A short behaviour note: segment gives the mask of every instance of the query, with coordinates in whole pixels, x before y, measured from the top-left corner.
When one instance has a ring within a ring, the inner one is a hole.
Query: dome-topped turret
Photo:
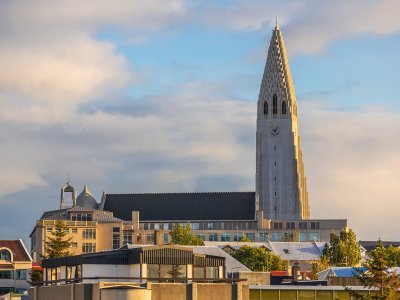
[[[88,208],[97,209],[98,204],[97,202],[91,194],[86,185],[85,185],[83,190],[77,198],[76,201],[76,205],[82,207]]]

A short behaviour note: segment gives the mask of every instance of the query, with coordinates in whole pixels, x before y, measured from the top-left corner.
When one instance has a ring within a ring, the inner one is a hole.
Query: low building
[[[170,245],[160,246],[126,246],[116,250],[85,254],[60,258],[44,259],[41,264],[44,269],[44,279],[45,285],[60,284],[66,284],[74,282],[90,283],[100,281],[115,281],[119,280],[132,282],[161,281],[169,281],[206,280],[212,281],[226,278],[228,273],[235,271],[251,271],[217,247],[187,246],[174,246]]]
[[[358,268],[350,267],[331,267],[318,273],[318,279],[327,281],[329,286],[362,286],[361,282],[354,276],[357,274],[361,274],[367,271],[367,269],[363,267],[356,267]]]
[[[0,240],[0,295],[6,294],[11,292],[21,294],[25,292],[29,289],[30,285],[28,282],[30,279],[29,274],[32,268],[32,259],[22,240]]]

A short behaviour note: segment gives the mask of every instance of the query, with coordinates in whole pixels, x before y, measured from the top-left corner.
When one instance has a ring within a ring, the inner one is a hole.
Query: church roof
[[[85,185],[83,190],[77,198],[76,201],[76,205],[82,207],[88,208],[97,209],[98,205],[97,201],[94,198],[91,194],[86,185]]]
[[[127,221],[132,219],[132,211],[140,211],[140,221],[183,220],[255,220],[255,192],[204,192],[202,193],[160,193],[138,194],[105,194],[102,200],[102,210],[113,212],[114,216]]]

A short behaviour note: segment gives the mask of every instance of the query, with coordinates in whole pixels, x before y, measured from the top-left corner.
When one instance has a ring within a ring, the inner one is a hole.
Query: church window
[[[264,103],[264,115],[267,115],[268,113],[268,103],[266,100]]]
[[[2,260],[10,262],[11,260],[11,255],[10,251],[9,251],[5,249],[4,249],[0,251],[0,260]]]
[[[274,94],[273,99],[273,113],[274,115],[277,114],[277,96],[278,95]]]
[[[282,114],[286,114],[286,103],[284,100],[282,103]]]

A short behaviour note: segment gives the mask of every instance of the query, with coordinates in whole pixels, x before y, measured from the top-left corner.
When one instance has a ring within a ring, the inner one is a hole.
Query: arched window
[[[277,114],[277,96],[278,95],[274,94],[273,99],[273,113],[274,115]]]
[[[286,114],[286,103],[284,100],[282,103],[282,114]]]
[[[11,254],[8,250],[4,249],[0,250],[0,260],[9,261],[11,261]]]
[[[267,115],[268,113],[268,103],[266,100],[264,103],[264,115]]]

